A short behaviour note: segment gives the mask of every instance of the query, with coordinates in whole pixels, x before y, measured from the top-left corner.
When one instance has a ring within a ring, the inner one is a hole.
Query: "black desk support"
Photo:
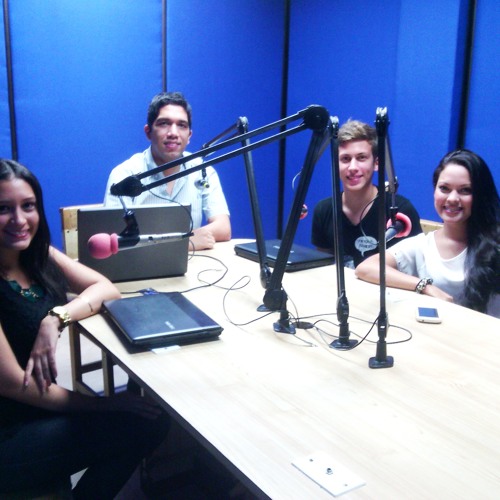
[[[386,338],[389,324],[386,306],[386,276],[385,272],[386,260],[386,241],[385,237],[386,231],[385,197],[386,199],[385,186],[386,156],[386,140],[389,121],[386,108],[377,108],[376,125],[379,149],[378,154],[379,165],[378,166],[378,194],[379,200],[378,223],[378,231],[380,266],[379,272],[380,286],[380,309],[377,321],[378,331],[378,339],[376,351],[376,356],[369,359],[369,368],[385,368],[392,367],[394,363],[393,356],[387,356],[387,349]]]

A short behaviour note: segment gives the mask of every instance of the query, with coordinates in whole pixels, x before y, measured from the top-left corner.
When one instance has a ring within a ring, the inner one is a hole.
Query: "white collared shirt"
[[[133,206],[162,204],[173,202],[185,205],[191,205],[191,213],[193,221],[193,229],[201,227],[203,222],[203,215],[206,220],[214,216],[224,214],[229,215],[229,211],[217,172],[210,165],[205,168],[209,187],[200,187],[197,182],[202,179],[202,171],[200,170],[175,180],[172,193],[168,195],[165,184],[142,193],[135,198],[123,197],[125,204],[128,208]],[[108,179],[104,200],[104,205],[109,207],[116,206],[122,206],[118,197],[110,195],[110,187],[127,177],[149,171],[157,167],[153,159],[150,147],[143,152],[136,154],[113,169]],[[145,185],[164,178],[163,173],[160,172],[152,176],[141,179],[141,183]],[[198,165],[202,162],[201,158],[196,158],[180,166],[183,171]],[[182,156],[190,155],[186,152]]]

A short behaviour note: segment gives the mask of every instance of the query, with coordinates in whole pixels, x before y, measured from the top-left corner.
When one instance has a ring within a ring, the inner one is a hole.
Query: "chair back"
[[[442,227],[443,224],[439,222],[425,219],[421,219],[420,221],[423,232],[426,234],[430,232],[434,231]]]
[[[80,208],[90,208],[103,206],[101,204],[89,204],[85,205],[81,205],[64,207],[60,208],[63,248],[64,252],[73,259],[78,259],[78,219],[77,215]]]

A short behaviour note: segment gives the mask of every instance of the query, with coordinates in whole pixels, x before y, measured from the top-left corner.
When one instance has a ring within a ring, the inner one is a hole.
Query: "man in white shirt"
[[[104,201],[104,206],[121,206],[119,198],[110,194],[110,187],[129,176],[145,172],[189,154],[185,150],[192,136],[191,119],[191,107],[180,92],[156,94],[149,105],[147,123],[144,127],[145,134],[152,144],[144,152],[136,154],[112,170],[108,180]],[[208,166],[205,170],[197,171],[147,191],[132,199],[131,206],[159,204],[167,202],[174,202],[191,205],[191,213],[193,221],[193,236],[189,239],[195,250],[212,249],[216,241],[228,241],[231,237],[231,228],[227,203],[217,174],[213,167]],[[147,178],[148,183],[200,164],[202,160],[197,158]],[[204,216],[206,224],[202,225]]]

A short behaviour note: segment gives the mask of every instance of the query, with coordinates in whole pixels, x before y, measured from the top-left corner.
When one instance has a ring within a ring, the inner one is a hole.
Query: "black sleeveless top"
[[[33,302],[28,300],[19,293],[13,290],[7,281],[0,278],[0,323],[8,341],[20,365],[24,369],[28,361],[34,341],[38,333],[40,323],[50,309],[56,305],[56,300],[50,295],[45,292],[44,296]],[[33,419],[48,414],[45,410],[19,403],[8,398],[0,397],[0,426],[3,427],[24,421]]]

